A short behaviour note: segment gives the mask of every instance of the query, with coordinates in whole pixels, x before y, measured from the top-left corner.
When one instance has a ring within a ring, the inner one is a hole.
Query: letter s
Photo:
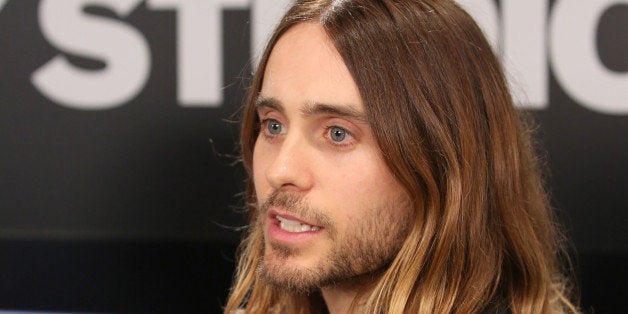
[[[62,1],[42,0],[39,9],[39,21],[42,33],[47,40],[58,49],[77,55],[86,56],[103,61],[106,65],[104,69],[96,70],[85,70],[72,65],[64,56],[58,55],[35,71],[31,77],[31,81],[36,88],[47,97],[59,104],[75,109],[92,110],[110,109],[121,105],[136,95],[144,86],[150,70],[150,51],[145,39],[136,29],[110,19],[83,13],[83,8],[90,5],[106,7],[121,16],[127,16],[142,0],[66,0]]]

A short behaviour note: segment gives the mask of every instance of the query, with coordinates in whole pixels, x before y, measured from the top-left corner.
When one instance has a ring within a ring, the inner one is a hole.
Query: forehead
[[[273,48],[266,66],[260,97],[277,99],[284,104],[292,105],[296,104],[301,105],[315,103],[340,103],[353,106],[355,110],[363,111],[362,101],[357,87],[343,60],[324,30],[318,23],[310,22],[295,25],[284,33]]]

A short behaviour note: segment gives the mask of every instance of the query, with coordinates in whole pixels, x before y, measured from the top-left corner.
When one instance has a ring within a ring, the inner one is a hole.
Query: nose
[[[279,151],[275,155],[267,169],[265,175],[270,185],[277,190],[291,190],[297,192],[305,191],[310,189],[313,181],[311,160],[312,156],[312,152],[306,140],[298,134],[291,134],[284,139],[280,145]]]

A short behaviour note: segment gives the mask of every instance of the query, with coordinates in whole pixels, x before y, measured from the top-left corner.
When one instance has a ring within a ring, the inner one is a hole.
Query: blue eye
[[[335,142],[341,142],[345,139],[347,135],[347,131],[342,128],[333,126],[335,127],[333,127],[330,128],[329,133],[330,138]]]
[[[281,123],[276,120],[272,119],[269,119],[267,122],[266,127],[269,133],[273,135],[277,135],[281,134],[283,127]]]

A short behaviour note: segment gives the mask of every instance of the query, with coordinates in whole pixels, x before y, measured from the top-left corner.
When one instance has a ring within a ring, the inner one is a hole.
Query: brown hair
[[[346,64],[361,94],[371,127],[389,169],[412,198],[416,220],[397,255],[366,298],[365,313],[459,313],[498,312],[526,313],[577,312],[577,307],[570,301],[567,277],[563,275],[560,237],[538,170],[527,130],[514,107],[499,63],[482,33],[471,17],[451,1],[435,0],[409,1],[360,1],[302,0],[293,5],[274,32],[256,71],[245,107],[241,132],[242,159],[249,174],[247,196],[251,225],[241,245],[237,274],[226,308],[226,313],[242,307],[248,313],[284,312],[289,313],[312,313],[326,311],[319,294],[301,295],[280,291],[258,279],[256,271],[263,249],[263,233],[256,226],[257,204],[251,176],[252,156],[259,125],[253,104],[262,86],[264,70],[273,46],[286,30],[297,23],[314,22],[322,25]]]

